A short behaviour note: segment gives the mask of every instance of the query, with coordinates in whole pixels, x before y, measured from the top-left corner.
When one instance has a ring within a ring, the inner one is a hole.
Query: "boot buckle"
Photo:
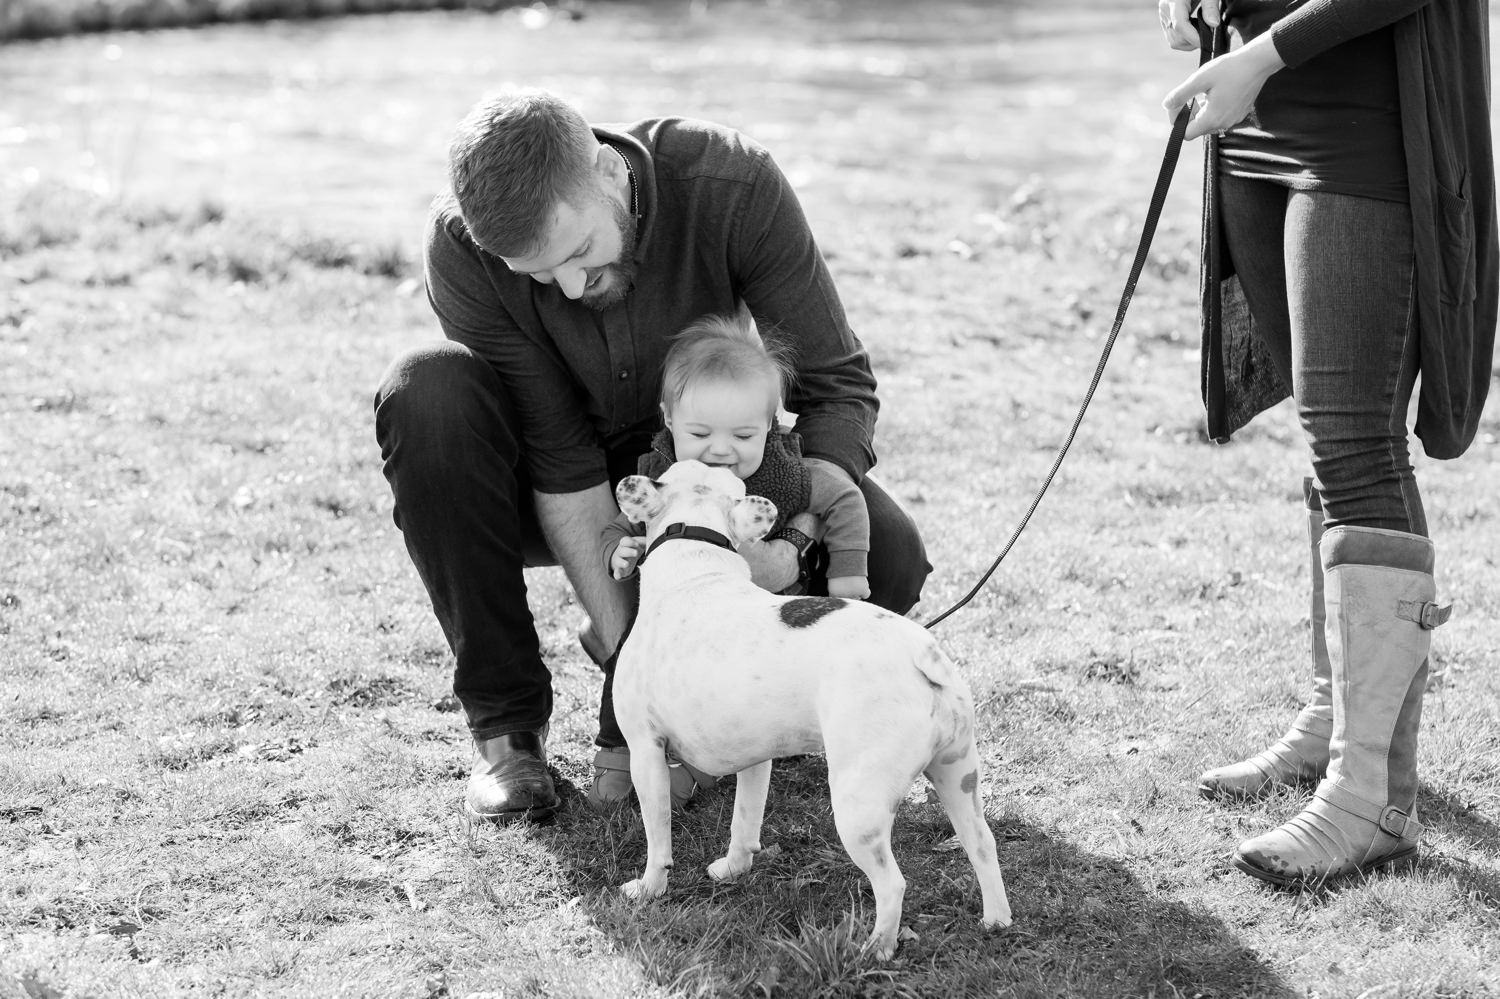
[[[1387,806],[1381,813],[1377,823],[1381,830],[1398,839],[1416,839],[1420,837],[1421,827],[1419,823],[1404,811],[1394,806]]]
[[[1443,624],[1450,618],[1452,611],[1452,603],[1442,605],[1428,601],[1411,601],[1403,600],[1398,602],[1397,616],[1402,619],[1414,622],[1425,630],[1432,630]]]

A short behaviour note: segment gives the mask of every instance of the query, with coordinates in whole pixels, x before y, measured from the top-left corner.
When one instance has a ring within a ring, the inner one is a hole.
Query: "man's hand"
[[[1198,31],[1189,18],[1196,4],[1189,0],[1159,0],[1158,5],[1159,18],[1163,32],[1170,47],[1183,51],[1197,51],[1200,46]],[[1208,0],[1197,10],[1205,25],[1218,26],[1221,17],[1217,0]]]
[[[740,545],[739,552],[750,565],[753,583],[773,593],[779,593],[798,581],[800,570],[796,546],[787,540],[777,538],[766,541],[747,542]],[[815,539],[821,539],[825,529],[820,519],[813,515],[805,512],[791,518],[787,525]]]
[[[644,538],[628,536],[620,540],[611,556],[610,562],[611,574],[616,581],[627,579],[635,573],[644,545]]]
[[[796,547],[789,541],[777,538],[766,541],[745,542],[739,547],[739,552],[749,564],[753,582],[759,587],[774,593],[779,593],[797,581],[800,574]]]

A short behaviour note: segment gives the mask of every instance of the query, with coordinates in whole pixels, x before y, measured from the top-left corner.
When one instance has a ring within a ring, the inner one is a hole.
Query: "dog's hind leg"
[[[773,761],[768,760],[742,770],[737,774],[735,803],[728,854],[708,865],[708,874],[717,881],[729,880],[745,872],[751,867],[754,857],[761,849],[760,836]]]
[[[976,745],[971,737],[946,747],[925,771],[953,825],[956,834],[975,870],[983,901],[982,927],[989,928],[1011,925],[1011,914],[1002,874],[998,864],[996,843],[986,818],[979,790],[980,764]]]
[[[891,834],[895,807],[904,789],[894,795],[886,793],[893,775],[878,761],[837,761],[830,756],[829,767],[831,797],[837,831],[849,856],[870,880],[875,899],[875,925],[867,944],[881,960],[890,958],[896,950],[906,884],[891,850]],[[906,773],[905,787],[909,787],[911,771]]]
[[[664,747],[659,741],[632,740],[630,759],[631,777],[640,807],[647,844],[646,868],[641,877],[622,886],[621,891],[631,899],[659,897],[665,891],[672,862],[670,815],[670,775]]]

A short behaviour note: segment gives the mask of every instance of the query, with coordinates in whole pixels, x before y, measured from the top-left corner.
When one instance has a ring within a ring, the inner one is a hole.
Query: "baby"
[[[780,517],[767,538],[776,538],[794,515],[806,512],[816,516],[825,528],[821,545],[826,555],[827,595],[862,600],[870,596],[867,568],[870,534],[868,514],[860,489],[834,464],[802,455],[799,435],[775,422],[784,387],[790,373],[785,348],[775,340],[764,341],[749,317],[708,316],[681,332],[665,360],[660,404],[665,426],[652,441],[652,451],[639,460],[638,473],[656,477],[677,460],[695,459],[710,465],[726,467],[745,483],[747,494],[764,496],[776,505]],[[603,531],[604,558],[613,578],[623,581],[634,574],[643,549],[645,525],[632,525],[622,514]],[[790,591],[803,592],[803,580]]]

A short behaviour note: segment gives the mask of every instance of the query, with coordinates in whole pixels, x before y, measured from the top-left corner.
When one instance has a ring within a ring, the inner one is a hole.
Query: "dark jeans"
[[[542,659],[528,600],[523,568],[556,564],[536,520],[516,418],[490,365],[457,343],[442,341],[401,354],[385,372],[375,398],[376,435],[382,450],[383,470],[395,497],[394,517],[457,662],[453,687],[476,739],[541,728],[551,716],[551,675]],[[861,487],[869,508],[872,542],[869,563],[872,602],[902,615],[916,604],[930,567],[915,521],[868,476]],[[637,458],[649,449],[650,427],[608,453],[610,485],[635,471]],[[601,729],[613,727],[612,711],[601,710]],[[601,732],[603,744],[624,745],[612,732]]]
[[[1312,464],[1328,526],[1359,525],[1427,535],[1427,524],[1410,457],[1406,419],[1417,371],[1417,335],[1414,308],[1414,255],[1409,208],[1406,204],[1321,192],[1297,191],[1274,183],[1221,176],[1222,214],[1229,250],[1257,329],[1293,393],[1299,419],[1312,452]]]

